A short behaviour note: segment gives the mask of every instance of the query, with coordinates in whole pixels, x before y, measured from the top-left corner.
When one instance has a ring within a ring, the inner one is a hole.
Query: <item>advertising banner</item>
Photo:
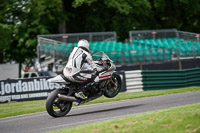
[[[47,97],[50,92],[54,89],[62,88],[62,85],[50,83],[48,82],[47,81],[48,78],[31,78],[27,79],[19,79],[5,80],[1,80],[0,83],[0,103],[6,102],[17,101],[21,101],[39,99],[43,99]]]

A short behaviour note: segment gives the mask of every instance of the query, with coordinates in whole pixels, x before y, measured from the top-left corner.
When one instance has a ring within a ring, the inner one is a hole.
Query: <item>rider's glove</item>
[[[104,67],[103,70],[103,71],[107,71],[108,69],[108,67]]]

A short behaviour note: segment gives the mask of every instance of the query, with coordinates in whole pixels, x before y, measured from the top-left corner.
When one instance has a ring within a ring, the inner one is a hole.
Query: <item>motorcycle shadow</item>
[[[67,115],[66,117],[80,116],[84,115],[93,114],[97,114],[98,116],[98,113],[107,113],[113,111],[126,110],[127,109],[134,108],[145,105],[146,104],[139,104],[137,105],[130,105],[118,107],[115,107],[111,108],[113,107],[106,109],[102,109],[94,111],[90,111],[86,112],[85,111],[82,113],[75,113],[74,115],[72,111],[72,114]]]

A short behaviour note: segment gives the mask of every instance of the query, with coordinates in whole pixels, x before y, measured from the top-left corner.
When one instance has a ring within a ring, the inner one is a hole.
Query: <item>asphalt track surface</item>
[[[50,131],[65,128],[75,127],[75,126],[102,121],[110,119],[119,118],[130,115],[132,115],[152,111],[172,107],[196,103],[200,102],[200,91],[196,92],[192,92],[175,94],[166,95],[162,96],[158,96],[143,98],[119,101],[104,103],[74,107],[67,116],[58,118],[54,118],[50,116],[45,112],[31,114],[18,116],[14,117],[4,118],[0,119],[0,133],[34,133]]]

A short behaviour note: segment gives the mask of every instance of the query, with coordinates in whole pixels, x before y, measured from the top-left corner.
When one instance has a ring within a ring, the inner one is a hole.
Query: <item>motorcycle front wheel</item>
[[[111,80],[113,81],[109,83],[112,84],[110,86],[112,87],[109,87],[105,90],[104,95],[104,96],[108,98],[112,98],[116,96],[120,91],[121,87],[121,79],[120,75],[119,75],[115,73],[112,75],[112,76]]]
[[[52,91],[48,97],[46,101],[46,109],[49,115],[51,115],[53,117],[61,117],[66,115],[70,111],[72,106],[72,102],[70,102],[58,99],[58,94],[62,94],[67,95],[68,91],[63,89],[57,89],[53,91]]]

